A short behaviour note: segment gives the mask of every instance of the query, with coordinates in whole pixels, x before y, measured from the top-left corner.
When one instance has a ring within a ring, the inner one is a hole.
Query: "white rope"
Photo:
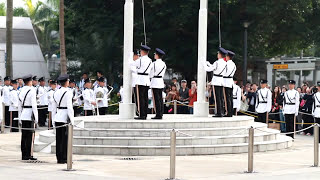
[[[191,137],[195,139],[221,139],[232,136],[237,135],[243,133],[243,132],[248,130],[249,128],[250,127],[246,128],[243,130],[241,130],[235,133],[228,135],[224,136],[212,137],[201,137],[195,136],[182,132],[178,130],[176,132],[186,136]]]
[[[317,125],[318,127],[319,125],[318,124],[314,124],[306,128],[302,129],[298,131],[291,132],[283,133],[278,132],[277,134],[280,134],[285,135],[297,133],[302,132],[313,127]],[[267,133],[271,133],[260,129],[255,128],[256,130]]]
[[[219,46],[220,48],[222,43],[221,40],[221,4],[220,0],[219,1]]]
[[[5,127],[13,129],[29,130],[35,130],[39,128],[25,128],[19,127],[21,128],[17,127],[9,126],[5,126]],[[68,124],[67,124],[60,126],[52,127],[49,129],[56,129],[68,126]]]
[[[144,0],[142,0],[142,5],[143,19],[144,30],[144,34],[145,44],[143,45],[147,45],[146,29],[145,15],[144,4]]]

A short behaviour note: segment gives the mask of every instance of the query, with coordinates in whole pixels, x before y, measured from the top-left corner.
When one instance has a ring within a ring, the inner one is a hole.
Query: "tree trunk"
[[[59,24],[60,42],[60,60],[61,74],[67,74],[67,61],[65,47],[65,42],[64,25],[64,0],[60,0],[60,9]]]
[[[7,7],[6,24],[6,76],[10,76],[11,77],[13,76],[12,59],[12,37],[13,19],[13,0],[7,0]]]

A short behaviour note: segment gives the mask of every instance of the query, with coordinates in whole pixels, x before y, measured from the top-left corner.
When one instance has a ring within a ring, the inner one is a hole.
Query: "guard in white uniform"
[[[283,114],[285,115],[286,127],[286,131],[287,133],[296,131],[295,130],[295,121],[299,111],[300,97],[299,92],[294,89],[295,87],[295,83],[297,83],[293,80],[290,80],[289,83],[289,90],[284,93],[283,102]],[[293,138],[294,138],[294,134],[289,134],[286,136],[290,136]]]
[[[223,48],[219,48],[218,55],[217,54],[218,60],[211,64],[207,61],[205,65],[204,66],[205,70],[209,72],[213,71],[213,77],[211,83],[214,87],[216,113],[214,117],[222,117],[224,116],[223,103],[224,98],[223,91],[224,81],[223,76],[225,76],[227,64],[225,60],[225,58],[228,52]]]
[[[48,101],[47,88],[45,86],[45,78],[43,77],[42,76],[39,80],[39,86],[37,88],[36,92],[39,103],[38,105],[39,121],[39,126],[42,127],[46,126],[45,124],[47,119],[48,105]]]
[[[4,78],[4,86],[2,92],[3,90],[3,102],[5,106],[5,124],[8,128],[10,125],[10,114],[9,110],[10,102],[10,90],[13,88],[10,86],[11,80],[9,76],[8,76]]]
[[[38,83],[37,76],[33,76],[32,79],[32,85],[36,91],[37,87],[38,89]]]
[[[233,112],[235,116],[236,115],[238,114],[236,113],[240,111],[241,101],[242,93],[241,89],[237,84],[237,80],[234,76],[233,79],[234,82],[233,87],[233,110],[234,108]]]
[[[157,60],[151,65],[150,78],[152,78],[150,88],[152,89],[154,104],[154,109],[156,113],[156,117],[152,117],[152,119],[162,119],[163,114],[164,110],[164,106],[162,96],[163,89],[165,85],[164,86],[164,82],[163,78],[165,74],[166,70],[167,67],[165,63],[162,59],[165,54],[166,53],[162,50],[158,48],[156,48],[156,51],[154,57]]]
[[[137,86],[136,82],[137,76],[137,67],[135,66],[131,66],[132,80],[133,95],[132,100],[135,103],[136,107],[136,116],[139,116],[138,108],[137,95],[137,89],[136,85]],[[134,50],[133,57],[133,62],[131,63],[134,63],[134,61],[138,60],[140,56],[139,51],[140,50],[136,50],[135,52]]]
[[[93,114],[94,107],[96,104],[95,100],[94,91],[90,88],[92,88],[92,84],[90,80],[91,79],[86,79],[85,84],[85,90],[81,93],[83,94],[84,108],[83,106],[84,111],[84,115],[87,116],[92,116]]]
[[[56,132],[56,152],[57,162],[58,164],[62,164],[67,163],[67,151],[68,135],[67,126],[64,126],[65,125],[69,123],[72,125],[74,124],[74,114],[73,110],[72,99],[73,95],[71,90],[67,87],[69,87],[69,75],[62,75],[57,79],[60,84],[61,84],[61,88],[56,91],[53,96],[54,100],[53,107],[52,109],[55,114],[53,121],[54,128],[55,127],[57,127]],[[54,112],[57,111],[56,113]]]
[[[225,93],[226,97],[227,113],[226,117],[232,117],[233,113],[233,89],[232,89],[234,84],[233,79],[233,77],[236,71],[236,66],[232,59],[235,55],[235,53],[231,51],[228,50],[228,52],[226,58],[227,62],[225,63],[227,64],[226,71],[225,75],[223,76],[224,82]]]
[[[100,78],[104,78],[105,86],[107,84],[107,80],[104,76],[102,71],[99,70],[95,73],[97,74],[97,78],[95,82],[93,83],[93,87],[94,91],[99,85],[99,83],[98,79]]]
[[[256,106],[256,112],[258,113],[258,117],[257,121],[263,123],[267,123],[267,120],[268,114],[271,110],[272,104],[272,95],[271,91],[267,88],[267,80],[260,80],[260,87],[262,88],[257,91]]]
[[[34,129],[38,123],[38,112],[37,107],[36,92],[35,88],[32,87],[32,75],[27,75],[22,78],[24,82],[25,86],[21,88],[21,91],[19,95],[20,108],[22,111],[20,115],[19,120],[22,124],[22,128],[26,128]],[[33,153],[31,150],[33,146],[34,140],[34,130],[24,130],[22,129],[21,146],[22,156],[22,160],[37,160],[37,159],[33,157]]]
[[[148,54],[151,48],[145,45],[141,45],[141,56],[138,60],[134,61],[131,65],[136,67],[137,69],[137,74],[136,83],[138,86],[138,91],[137,89],[138,95],[138,100],[139,108],[138,106],[139,113],[139,117],[135,117],[135,119],[141,120],[145,120],[147,118],[148,104],[148,91],[150,84],[150,80],[149,76],[151,68],[152,62],[150,58],[149,59]]]
[[[109,91],[105,84],[105,79],[104,77],[100,77],[97,81],[98,81],[98,85],[94,91],[95,99],[100,98],[102,98],[102,100],[98,100],[97,107],[98,105],[99,115],[105,115],[107,111],[108,105],[108,93]]]
[[[81,112],[80,111],[79,107],[78,88],[77,89],[75,81],[74,79],[70,79],[69,86],[69,87],[72,91],[73,97],[72,96],[73,103],[74,115],[75,117],[79,116]]]
[[[13,88],[14,89],[10,90],[10,104],[9,108],[10,116],[10,122],[11,132],[19,132],[18,121],[14,120],[14,118],[18,118],[19,96],[18,84],[17,80],[13,80],[12,79],[11,84]]]
[[[320,124],[320,82],[317,82],[317,86],[318,92],[313,95],[313,99],[312,114],[314,118],[315,122],[316,123]],[[320,138],[320,133],[319,136]]]
[[[55,80],[51,80],[50,83],[50,90],[48,92],[48,109],[49,115],[48,124],[48,128],[49,130],[52,126],[52,121],[54,118],[55,114],[53,114],[53,106],[52,104],[54,103],[53,94],[54,94],[56,90],[57,82]]]

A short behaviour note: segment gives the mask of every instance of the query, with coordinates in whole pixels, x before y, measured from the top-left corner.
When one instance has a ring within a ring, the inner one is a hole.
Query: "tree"
[[[14,8],[13,12],[13,16],[18,17],[29,17],[29,16],[26,10],[22,8]]]
[[[6,10],[5,3],[0,3],[0,16],[6,16]]]
[[[67,63],[66,52],[65,41],[64,24],[64,0],[60,0],[59,19],[59,25],[60,43],[60,60],[61,74],[67,74]]]
[[[12,77],[13,75],[12,58],[12,42],[13,44],[12,38],[13,20],[13,0],[7,0],[7,4],[6,17],[7,21],[6,19],[6,75]]]

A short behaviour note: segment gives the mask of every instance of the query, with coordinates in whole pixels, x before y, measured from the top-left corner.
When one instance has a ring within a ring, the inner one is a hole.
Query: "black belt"
[[[221,75],[214,74],[214,76],[220,77],[224,77]]]
[[[162,78],[162,76],[155,76],[152,78]]]
[[[268,103],[265,101],[261,102],[258,103]]]
[[[232,77],[226,76],[228,77],[224,76],[222,77],[225,78],[234,78]]]
[[[287,105],[295,105],[295,103],[284,103]]]
[[[316,105],[316,107],[320,107],[320,105]]]
[[[36,106],[39,108],[48,107],[47,105],[38,105],[40,106]]]
[[[32,106],[23,106],[23,108],[32,108]]]
[[[148,75],[150,74],[144,73],[138,73],[138,75]]]
[[[67,109],[67,107],[58,107],[58,109]]]
[[[233,99],[237,99],[237,97],[233,97]]]

